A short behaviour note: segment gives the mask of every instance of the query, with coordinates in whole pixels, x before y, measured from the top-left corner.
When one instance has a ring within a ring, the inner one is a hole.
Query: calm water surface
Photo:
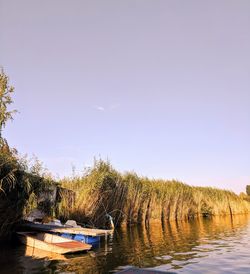
[[[113,236],[107,243],[103,242],[91,251],[81,255],[75,255],[65,256],[59,255],[55,256],[22,246],[0,246],[0,273],[94,273],[113,273],[131,266],[147,268],[175,273],[221,273],[225,274],[236,273],[250,273],[250,217],[246,216],[237,216],[232,219],[229,217],[200,220],[189,222],[170,223],[163,226],[158,223],[151,224],[149,228],[137,226],[130,228],[124,227],[116,231]]]

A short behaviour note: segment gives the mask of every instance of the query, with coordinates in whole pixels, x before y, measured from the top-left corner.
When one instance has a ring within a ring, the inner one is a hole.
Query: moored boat
[[[91,245],[62,237],[53,234],[37,232],[17,232],[18,237],[23,244],[30,247],[39,249],[60,254],[73,253],[87,251],[87,250],[91,249]]]
[[[59,235],[63,237],[72,239],[78,241],[87,243],[91,244],[93,243],[97,243],[100,241],[101,237],[103,237],[107,238],[109,234],[110,235],[113,234],[113,229],[111,230],[100,229],[86,228],[79,226],[75,226],[63,225],[59,226],[54,224],[46,224],[27,222],[22,224],[23,225],[19,228],[22,230],[24,229],[30,231],[37,231],[51,233],[55,235]]]

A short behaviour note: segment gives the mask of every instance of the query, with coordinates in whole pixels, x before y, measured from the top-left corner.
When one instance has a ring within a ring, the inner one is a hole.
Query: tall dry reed
[[[61,204],[61,218],[73,218],[81,223],[87,223],[91,226],[102,226],[105,222],[107,213],[111,215],[117,225],[125,222],[129,224],[140,223],[148,223],[153,220],[158,220],[164,222],[168,220],[181,220],[205,216],[244,214],[250,212],[250,203],[241,197],[232,192],[209,187],[192,187],[184,183],[173,180],[151,180],[147,178],[138,177],[135,173],[129,173],[121,174],[115,170],[108,162],[100,161],[96,161],[92,169],[87,173],[82,176],[77,176],[69,178],[64,178],[60,183],[65,187],[75,191],[76,195],[76,202],[74,206],[69,209],[67,203]]]

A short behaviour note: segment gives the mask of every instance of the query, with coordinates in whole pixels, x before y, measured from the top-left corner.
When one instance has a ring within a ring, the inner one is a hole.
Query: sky
[[[152,178],[177,179],[191,185],[209,186],[230,189],[238,193],[245,190],[245,186],[250,183],[250,19],[250,0],[167,0],[52,0],[0,0],[0,62],[15,89],[13,108],[19,111],[13,122],[5,127],[4,136],[12,147],[16,147],[21,154],[36,155],[57,178],[72,174],[72,166],[78,172],[93,164],[94,157],[109,160],[118,171],[135,171],[140,175]]]

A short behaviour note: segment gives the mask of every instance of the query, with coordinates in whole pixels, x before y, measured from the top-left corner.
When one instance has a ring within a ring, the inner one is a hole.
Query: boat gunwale
[[[29,222],[27,223],[22,224],[23,227],[39,231],[48,232],[68,233],[71,234],[81,234],[83,235],[96,237],[99,236],[107,236],[113,234],[114,230],[95,229],[80,227],[61,226],[53,225],[42,224],[38,223]]]

